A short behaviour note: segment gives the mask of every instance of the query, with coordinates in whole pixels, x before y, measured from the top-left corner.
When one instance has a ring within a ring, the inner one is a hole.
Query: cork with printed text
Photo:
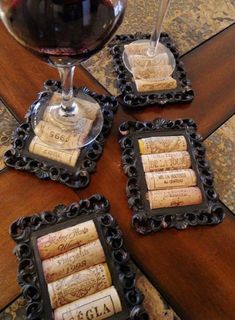
[[[108,318],[117,313],[121,312],[122,310],[120,299],[116,290],[114,287],[111,287],[94,294],[84,298],[78,300],[66,305],[59,308],[55,309],[54,314],[54,320],[69,320],[73,319],[92,320],[100,320]]]
[[[64,253],[59,255],[43,261],[42,264],[45,279],[49,283],[57,280],[74,273],[87,268],[93,265],[104,262],[106,260],[104,251],[102,246],[100,240],[96,239],[98,240],[93,241]]]
[[[98,239],[98,235],[95,224],[92,220],[90,220],[83,223],[78,224],[72,227],[67,228],[59,231],[48,234],[37,239],[37,244],[40,256],[42,260],[44,260],[63,253],[68,251],[74,248],[82,245],[92,241]]]

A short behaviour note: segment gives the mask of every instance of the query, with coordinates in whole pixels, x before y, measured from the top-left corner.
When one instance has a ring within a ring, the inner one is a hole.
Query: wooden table
[[[8,169],[0,174],[0,191],[1,207],[0,236],[1,240],[0,261],[0,281],[1,285],[0,310],[20,294],[20,289],[16,282],[16,273],[17,263],[12,251],[14,244],[8,234],[8,228],[12,221],[23,215],[27,215],[44,210],[49,210],[59,203],[67,204],[95,193],[102,193],[110,200],[112,213],[116,218],[124,234],[126,245],[138,265],[156,286],[182,319],[207,320],[235,319],[235,254],[235,216],[225,207],[226,217],[223,223],[215,227],[190,228],[184,231],[169,230],[146,236],[137,235],[130,225],[132,211],[128,208],[125,190],[126,178],[121,168],[117,128],[121,122],[128,119],[149,120],[159,117],[173,118],[190,117],[197,121],[200,132],[205,138],[234,113],[235,99],[235,26],[233,25],[188,53],[183,58],[196,93],[193,103],[185,105],[175,105],[164,108],[153,107],[137,112],[128,112],[120,107],[111,134],[106,143],[103,155],[97,166],[97,171],[93,176],[90,186],[84,190],[76,192],[62,185],[49,181],[40,181],[32,175]],[[35,98],[36,92],[40,91],[44,80],[50,78],[58,78],[56,71],[39,61],[14,41],[0,24],[0,41],[1,77],[0,96],[5,100],[19,120],[22,120],[27,108]],[[77,86],[84,85],[100,93],[105,93],[105,89],[100,86],[86,71],[81,69],[77,72],[75,82]]]

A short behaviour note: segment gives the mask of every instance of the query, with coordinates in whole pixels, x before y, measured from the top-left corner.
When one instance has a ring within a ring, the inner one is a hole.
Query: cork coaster
[[[135,287],[136,279],[135,267],[131,260],[129,254],[124,247],[122,234],[114,218],[109,212],[109,201],[103,196],[98,194],[68,205],[59,205],[51,212],[47,211],[28,217],[21,217],[11,225],[10,230],[11,237],[17,244],[14,251],[19,261],[18,274],[18,280],[27,301],[26,313],[27,319],[55,319],[59,320],[80,319],[104,319],[117,320],[136,319],[145,320],[150,318],[142,305],[144,296],[140,290]],[[49,274],[54,278],[49,278]]]
[[[14,134],[12,142],[12,148],[5,153],[4,157],[4,161],[7,166],[17,170],[26,171],[34,174],[41,179],[50,179],[64,184],[72,188],[84,188],[89,184],[91,175],[95,170],[96,164],[102,153],[105,141],[111,129],[115,113],[118,107],[117,99],[112,96],[99,95],[85,88],[81,89],[74,88],[75,94],[83,95],[86,97],[92,97],[100,106],[103,114],[104,120],[102,131],[96,139],[87,146],[77,150],[64,150],[55,148],[41,141],[34,133],[31,124],[31,117],[33,113],[40,112],[46,115],[36,128],[38,130],[45,131],[44,138],[48,138],[48,130],[43,129],[49,128],[55,138],[61,138],[62,143],[76,144],[77,137],[72,136],[68,137],[60,130],[53,130],[53,123],[47,122],[49,116],[46,110],[47,102],[51,99],[57,99],[57,92],[61,92],[60,82],[49,80],[44,85],[46,91],[40,93],[39,98],[32,105],[27,113],[25,122],[18,126]],[[81,124],[82,130],[81,137],[84,131],[89,131],[93,121],[89,119],[83,119]],[[42,103],[42,108],[37,107]]]
[[[153,121],[143,122],[137,122],[129,121],[122,124],[119,129],[122,136],[120,143],[123,151],[122,156],[123,169],[128,177],[127,188],[128,204],[132,208],[133,212],[132,224],[138,233],[145,234],[162,230],[160,229],[173,228],[181,230],[191,226],[214,225],[220,223],[224,217],[223,207],[220,205],[218,195],[214,189],[213,180],[213,175],[205,156],[205,148],[201,142],[202,138],[196,132],[196,125],[192,119],[179,119],[174,121],[162,119],[157,119]]]
[[[161,105],[177,103],[188,103],[192,101],[194,97],[194,93],[190,81],[187,77],[183,62],[181,61],[179,53],[174,43],[167,33],[161,33],[160,42],[170,50],[174,56],[176,62],[176,66],[172,76],[167,76],[164,80],[158,81],[151,81],[147,80],[152,76],[149,72],[156,74],[156,72],[153,72],[155,67],[150,66],[147,74],[145,70],[141,72],[136,72],[137,76],[142,75],[146,80],[135,78],[126,68],[123,61],[124,50],[127,45],[134,41],[148,39],[150,38],[150,34],[136,33],[138,34],[129,34],[117,35],[109,45],[110,52],[113,57],[115,71],[117,76],[117,85],[121,93],[120,98],[122,99],[122,103],[126,106],[132,108],[142,107],[150,105]],[[158,73],[165,71],[168,75],[167,70],[159,70]],[[161,60],[160,62],[164,62],[164,56]],[[136,60],[131,63],[136,63],[139,61]],[[160,68],[168,68],[164,66]]]

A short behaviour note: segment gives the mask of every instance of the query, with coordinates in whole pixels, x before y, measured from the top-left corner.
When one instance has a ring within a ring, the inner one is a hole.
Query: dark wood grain
[[[19,293],[20,289],[17,284],[16,279],[16,273],[17,263],[12,251],[15,245],[8,234],[8,229],[11,223],[19,217],[42,211],[47,209],[51,209],[59,203],[68,203],[73,202],[76,198],[73,191],[67,188],[65,193],[65,187],[50,181],[46,182],[42,182],[32,175],[14,171],[15,170],[5,170],[0,176],[0,195],[1,203],[0,214],[1,218],[0,227],[1,248],[0,253],[0,281],[2,288],[0,298],[0,309],[2,308],[16,297]]]
[[[234,111],[235,97],[235,74],[234,70],[235,54],[235,28],[231,27],[185,56],[184,60],[196,92],[196,98],[192,104],[179,107],[173,106],[166,109],[154,108],[148,108],[141,112],[126,112],[119,110],[110,136],[107,141],[103,156],[97,167],[97,173],[93,176],[91,184],[87,189],[76,193],[61,185],[51,182],[43,182],[30,175],[9,170],[0,175],[1,210],[0,235],[3,242],[0,258],[0,279],[1,283],[0,308],[7,304],[20,292],[16,282],[16,261],[11,252],[13,244],[7,233],[9,224],[18,217],[38,211],[50,209],[55,205],[62,202],[67,203],[86,197],[94,193],[102,193],[111,201],[112,211],[123,231],[126,243],[133,257],[143,270],[149,276],[172,305],[184,319],[203,320],[235,319],[235,293],[234,278],[235,258],[234,254],[235,238],[235,217],[228,212],[227,219],[220,225],[212,228],[206,227],[190,229],[181,232],[170,230],[144,237],[136,234],[130,225],[131,212],[128,208],[125,192],[126,178],[122,170],[120,160],[120,149],[118,143],[118,126],[123,120],[135,117],[140,120],[158,117],[176,118],[181,117],[192,117],[198,122],[200,131],[205,137],[218,126]],[[58,78],[55,70],[40,62],[6,34],[5,30],[0,26],[0,53],[1,62],[4,79],[0,87],[0,94],[21,119],[30,103],[35,99],[35,93],[41,89],[43,81],[48,78]],[[100,92],[106,92],[88,74],[81,69],[76,76],[76,85],[86,85],[91,89]]]
[[[75,192],[64,186],[50,181],[42,181],[30,174],[6,169],[0,176],[0,199],[1,203],[0,214],[1,218],[0,227],[1,248],[5,249],[0,251],[0,283],[3,284],[0,296],[0,310],[19,295],[20,291],[16,278],[16,270],[17,266],[16,259],[12,253],[14,242],[9,238],[8,231],[9,226],[13,221],[21,216],[27,215],[44,210],[49,210],[61,203],[67,204],[74,201],[78,201],[79,197]],[[22,120],[29,106],[36,98],[36,93],[41,91],[43,87],[43,82],[47,79],[59,79],[58,74],[55,68],[50,67],[36,58],[19,45],[14,40],[6,31],[4,27],[0,23],[0,43],[4,44],[0,48],[1,74],[4,74],[4,80],[1,81],[0,91],[0,95],[11,109],[18,119]],[[104,88],[96,83],[93,79],[86,71],[78,69],[75,76],[75,84],[78,86],[86,86],[90,89],[102,94],[107,94]],[[125,115],[121,109],[116,116],[116,123],[120,123],[131,117]],[[117,145],[117,126],[110,132]],[[119,162],[119,155],[116,156]],[[98,188],[95,193],[99,192]]]

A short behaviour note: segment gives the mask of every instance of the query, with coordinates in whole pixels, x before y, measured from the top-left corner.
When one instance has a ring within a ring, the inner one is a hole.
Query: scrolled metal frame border
[[[196,133],[197,126],[192,119],[178,119],[174,121],[162,119],[156,119],[148,122],[128,121],[121,124],[119,129],[122,136],[120,143],[122,150],[122,162],[124,171],[128,178],[126,189],[129,207],[133,209],[133,213],[132,224],[138,233],[147,234],[151,232],[156,232],[168,228],[175,228],[179,230],[187,228],[188,226],[209,225],[215,225],[221,222],[224,218],[225,214],[222,207],[218,201],[218,195],[214,189],[213,182],[213,176],[208,163],[205,158],[205,149],[201,142],[203,138]],[[206,200],[206,210],[201,210],[195,205],[192,211],[188,211],[186,206],[184,213],[177,213],[177,207],[174,213],[162,214],[152,214],[152,210],[146,209],[141,193],[141,187],[138,180],[140,168],[137,165],[137,156],[139,156],[139,151],[134,147],[133,138],[133,133],[144,132],[148,132],[169,131],[173,132],[182,128],[189,138],[191,151],[198,167],[199,173],[198,177],[203,186],[203,190]]]
[[[167,104],[180,103],[180,102],[187,103],[192,101],[194,97],[194,92],[192,88],[190,80],[187,77],[183,62],[180,58],[180,55],[174,43],[166,32],[161,33],[160,42],[170,49],[174,56],[176,61],[176,67],[173,76],[177,81],[178,89],[165,90],[148,93],[137,92],[135,85],[132,79],[132,75],[126,68],[122,58],[124,49],[124,45],[137,40],[148,39],[150,38],[150,34],[145,34],[141,33],[116,35],[109,45],[109,49],[113,59],[115,71],[117,75],[117,84],[121,92],[122,103],[126,106],[132,108],[142,107],[150,105],[159,105],[163,106]]]
[[[69,187],[77,189],[86,187],[90,181],[90,175],[95,171],[96,163],[102,154],[105,141],[105,137],[107,137],[112,127],[115,112],[117,111],[118,103],[115,97],[111,96],[100,95],[85,88],[80,89],[74,88],[75,93],[80,91],[87,94],[96,100],[101,106],[104,119],[104,122],[102,130],[99,136],[89,145],[83,148],[74,169],[54,161],[42,157],[36,159],[34,154],[29,153],[26,149],[27,141],[34,135],[31,123],[31,117],[34,112],[35,106],[41,101],[47,99],[55,91],[61,91],[61,84],[59,81],[47,80],[44,85],[46,91],[40,93],[37,100],[30,107],[24,123],[20,124],[13,134],[12,143],[12,149],[6,152],[4,156],[4,161],[7,166],[15,168],[17,170],[27,171],[34,174],[41,179],[50,179],[64,184]]]
[[[71,204],[67,206],[63,205],[56,206],[52,212],[46,211],[27,217],[20,218],[11,224],[9,232],[12,238],[17,244],[14,250],[15,255],[19,261],[18,270],[18,282],[22,288],[23,297],[27,300],[26,315],[28,320],[35,319],[33,320],[52,319],[54,317],[44,313],[47,302],[43,302],[42,294],[39,277],[37,270],[36,261],[31,241],[31,238],[35,231],[42,230],[48,227],[55,226],[61,223],[71,221],[75,218],[80,217],[87,217],[87,219],[95,219],[100,226],[102,236],[105,240],[106,251],[114,266],[114,271],[122,293],[121,300],[125,302],[125,308],[123,315],[117,314],[109,318],[111,320],[148,320],[148,315],[142,305],[144,298],[143,294],[135,286],[135,268],[130,260],[130,256],[123,245],[123,240],[122,233],[115,220],[109,212],[110,207],[109,202],[104,196],[97,194],[83,200]],[[128,318],[124,318],[124,314],[128,314]]]

